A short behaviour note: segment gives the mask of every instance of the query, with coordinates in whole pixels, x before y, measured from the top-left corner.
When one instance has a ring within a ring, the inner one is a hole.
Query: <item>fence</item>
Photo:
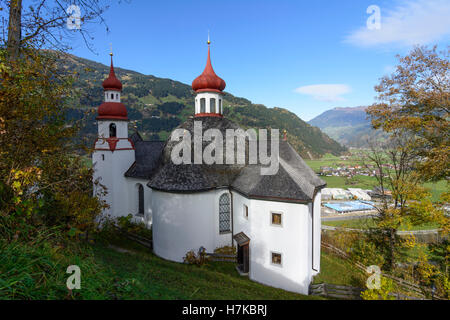
[[[363,289],[355,287],[338,285],[329,284],[325,283],[317,284],[310,285],[309,292],[311,295],[315,295],[328,297],[340,299],[355,300],[361,300],[361,293]]]
[[[236,262],[236,255],[225,254],[213,253],[206,253],[206,256],[212,261],[232,262]]]
[[[405,298],[412,299],[426,299],[425,291],[431,295],[431,289],[426,287],[421,286],[417,284],[383,273],[381,273],[381,276],[391,279],[395,283],[396,283],[398,287],[404,290],[412,293],[418,297],[410,297],[406,295],[399,293],[392,294],[392,295]],[[341,257],[345,259],[349,259],[351,257],[347,253],[340,249],[330,244],[322,242],[322,246],[326,249]],[[356,261],[351,261],[352,264],[364,272],[368,269],[362,264]],[[446,299],[435,295],[433,298],[437,300],[446,300]]]
[[[138,243],[150,249],[154,248],[153,247],[153,243],[152,240],[129,232],[117,226],[114,227],[124,236],[130,240]]]
[[[424,230],[404,231],[398,231],[395,233],[399,236],[414,236],[418,243],[439,243],[443,241],[448,238],[448,235],[444,235],[441,233],[442,229],[432,229],[428,230]],[[369,230],[361,229],[350,228],[322,225],[321,227],[323,232],[330,231],[336,231],[336,230],[352,232],[352,231],[357,232],[369,232]]]
[[[333,298],[339,299],[354,300],[362,300],[361,294],[365,289],[360,288],[356,287],[323,283],[317,284],[310,285],[309,292],[310,294],[315,295]],[[389,295],[399,300],[425,300],[422,298],[412,297],[399,293],[389,293]]]

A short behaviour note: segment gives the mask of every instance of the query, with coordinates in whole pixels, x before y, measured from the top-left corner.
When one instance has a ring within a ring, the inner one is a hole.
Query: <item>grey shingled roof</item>
[[[287,141],[280,141],[279,146],[279,168],[277,174],[273,175],[260,175],[261,165],[250,165],[243,169],[240,174],[232,184],[232,188],[250,198],[256,198],[278,200],[291,200],[303,202],[308,202],[312,200],[316,191],[326,186],[326,182],[317,177],[313,170],[308,166]]]
[[[135,139],[129,138],[133,141],[135,148],[135,161],[130,168],[126,171],[125,176],[127,177],[149,179],[155,170],[160,164],[160,160],[161,156],[165,143],[166,142],[160,141],[146,141]]]
[[[249,198],[253,198],[283,201],[311,202],[316,191],[326,186],[326,185],[303,160],[287,141],[280,141],[279,148],[279,171],[274,175],[260,175],[261,165],[236,165],[216,164],[212,165],[200,164],[178,165],[173,164],[170,157],[173,147],[179,143],[168,139],[166,143],[159,141],[143,141],[137,133],[131,137],[135,145],[136,161],[125,174],[128,177],[133,177],[149,179],[148,186],[154,189],[170,192],[197,192],[219,188],[230,187]],[[219,129],[225,138],[225,130],[239,128],[236,124],[226,118],[210,117],[190,118],[178,127],[188,131],[193,135],[194,121],[202,121],[203,132],[211,128]],[[203,141],[203,148],[211,142]],[[226,155],[224,150],[224,160]]]
[[[149,181],[148,186],[154,189],[167,191],[180,192],[184,192],[203,191],[217,188],[230,186],[244,165],[233,165],[215,164],[211,165],[201,164],[185,164],[175,165],[171,159],[171,153],[173,149],[179,142],[173,141],[169,138],[164,149],[162,159],[162,165]],[[177,128],[190,132],[192,139],[191,151],[192,153],[191,159],[193,160],[194,146],[194,121],[201,121],[203,133],[207,130],[212,128],[220,130],[224,138],[226,134],[226,129],[239,129],[237,125],[228,119],[216,117],[203,117],[199,118],[192,118],[187,120]],[[203,149],[212,142],[207,141],[203,141]],[[225,163],[226,152],[224,150],[223,155]]]
[[[131,135],[130,139],[133,143],[134,144],[138,141],[143,141],[143,140],[139,133],[137,131]]]

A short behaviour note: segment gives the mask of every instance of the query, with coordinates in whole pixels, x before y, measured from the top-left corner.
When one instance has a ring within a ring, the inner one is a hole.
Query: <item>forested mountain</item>
[[[367,116],[366,111],[366,107],[348,107],[344,108],[335,108],[324,112],[308,122],[311,125],[319,128],[328,135],[340,143],[348,147],[368,147],[368,140],[385,138],[386,134],[378,130],[373,130],[370,121]]]
[[[145,139],[153,140],[166,139],[171,131],[186,119],[194,114],[194,93],[189,85],[174,80],[161,78],[115,67],[116,74],[123,84],[122,102],[126,105],[131,122],[130,130],[137,129]],[[339,154],[346,151],[344,147],[326,135],[319,129],[310,125],[288,110],[279,108],[268,108],[263,105],[252,104],[249,100],[224,93],[224,115],[244,128],[276,128],[287,131],[289,141],[303,157],[307,159],[320,156],[326,153]],[[96,110],[103,100],[103,89],[101,85],[109,72],[109,66],[71,55],[65,55],[60,61],[61,67],[64,71],[74,73],[76,77],[74,87],[76,92],[75,96],[70,98],[69,118],[82,121],[82,127],[81,136],[85,139],[87,144],[93,143],[96,135],[96,124],[95,120]]]

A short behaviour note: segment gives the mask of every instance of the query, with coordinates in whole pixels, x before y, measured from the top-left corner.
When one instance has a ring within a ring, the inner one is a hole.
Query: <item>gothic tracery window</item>
[[[231,231],[230,207],[230,195],[227,193],[225,193],[220,196],[219,201],[219,231],[222,232],[227,232]]]

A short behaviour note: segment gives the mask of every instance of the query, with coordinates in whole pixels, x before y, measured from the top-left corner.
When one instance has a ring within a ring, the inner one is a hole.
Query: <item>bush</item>
[[[352,248],[352,259],[356,260],[366,266],[375,265],[379,266],[380,268],[384,265],[385,261],[383,256],[379,252],[379,251],[374,243],[366,241],[365,239],[359,239],[353,243]]]
[[[207,263],[208,258],[207,260],[206,252],[205,248],[201,247],[198,252],[197,254],[192,250],[188,251],[183,259],[184,263],[190,264],[193,265],[201,266]]]
[[[380,287],[377,289],[368,289],[364,291],[361,293],[361,297],[365,300],[395,300],[395,297],[388,294],[395,291],[394,284],[392,280],[381,276],[380,281]]]

